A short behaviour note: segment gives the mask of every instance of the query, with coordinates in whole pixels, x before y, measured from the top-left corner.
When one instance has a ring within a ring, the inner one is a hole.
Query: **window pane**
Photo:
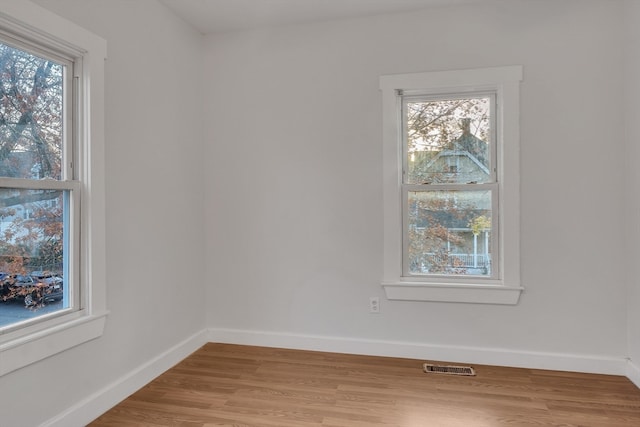
[[[491,276],[491,213],[492,199],[491,190],[481,191],[434,191],[408,192],[408,248],[409,274],[419,274],[470,275]]]
[[[15,323],[68,307],[68,298],[65,291],[64,269],[65,233],[65,205],[67,198],[64,191],[56,190],[25,190],[0,188],[0,329]]]
[[[61,179],[62,152],[63,112],[63,66],[32,54],[0,43],[0,176],[7,177],[34,179],[48,178]]]
[[[487,95],[482,97],[458,99],[424,100],[409,98],[405,100],[404,117],[404,125],[406,134],[405,151],[407,158],[407,172],[404,183],[417,184],[454,183],[482,183],[491,182],[491,97]]]

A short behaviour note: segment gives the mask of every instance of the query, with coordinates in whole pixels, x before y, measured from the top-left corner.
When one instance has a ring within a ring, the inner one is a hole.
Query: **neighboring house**
[[[418,229],[438,225],[445,227],[451,237],[449,241],[427,242],[424,264],[419,268],[425,272],[429,272],[429,265],[447,263],[458,268],[465,269],[465,274],[486,274],[490,273],[491,256],[489,232],[491,213],[491,201],[483,192],[467,191],[460,191],[441,195],[434,193],[429,195],[429,201],[414,205],[414,210],[416,217],[415,224]],[[479,183],[488,182],[490,175],[490,152],[488,143],[472,134],[470,130],[470,119],[462,119],[462,135],[437,152],[416,152],[412,159],[422,164],[412,168],[424,183],[434,184],[451,183]],[[452,209],[451,204],[459,209]],[[477,225],[472,227],[474,220]],[[440,249],[434,251],[434,246]],[[443,261],[443,257],[449,258]]]
[[[463,132],[461,136],[451,142],[428,161],[423,168],[423,175],[428,183],[457,183],[486,182],[490,175],[489,166],[489,144],[473,135],[470,130],[470,119],[463,119],[461,125]]]

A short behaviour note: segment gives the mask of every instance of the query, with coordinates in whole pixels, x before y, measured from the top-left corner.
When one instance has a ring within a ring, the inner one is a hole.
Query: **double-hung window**
[[[80,207],[80,182],[74,169],[79,163],[74,158],[77,151],[75,142],[73,85],[76,65],[72,57],[66,57],[22,40],[0,33],[0,292],[3,303],[0,307],[0,330],[10,330],[79,306],[80,290],[78,286]]]
[[[29,2],[6,0],[0,13],[0,376],[102,335],[106,313],[104,271],[104,225],[103,118],[105,41],[86,31]]]
[[[389,299],[516,304],[520,295],[519,266],[518,87],[523,74],[520,66],[383,76],[379,81],[383,92],[385,239],[385,257],[383,285]]]

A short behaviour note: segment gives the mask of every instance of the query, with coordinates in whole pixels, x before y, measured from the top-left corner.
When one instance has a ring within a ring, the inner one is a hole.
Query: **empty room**
[[[640,425],[640,280],[636,270],[640,249],[640,1],[621,0],[0,0],[0,427],[141,425],[210,426],[560,426],[623,427]]]

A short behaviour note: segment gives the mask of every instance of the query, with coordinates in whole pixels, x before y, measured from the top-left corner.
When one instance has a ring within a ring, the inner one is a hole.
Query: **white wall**
[[[41,0],[37,2],[105,38],[108,43],[108,59],[106,63],[106,141],[107,271],[109,316],[104,337],[2,377],[0,381],[0,425],[14,427],[38,425],[108,386],[204,328],[203,277],[203,218],[202,115],[200,87],[202,68],[201,37],[154,0],[109,0],[58,0],[54,2]]]
[[[640,169],[636,163],[640,156],[640,129],[637,124],[640,116],[640,82],[637,77],[640,73],[640,4],[633,1],[626,1],[625,6],[626,32],[625,37],[625,84],[626,136],[627,146],[625,168],[627,180],[625,191],[627,199],[627,216],[623,225],[627,239],[626,244],[629,265],[628,274],[629,291],[628,298],[628,351],[632,363],[629,375],[640,388],[640,282],[636,266],[640,257],[640,201],[640,195],[638,191],[640,187]]]
[[[1,422],[15,427],[38,425],[95,393],[100,393],[208,325],[213,339],[316,346],[339,351],[341,341],[372,352],[391,352],[389,342],[401,342],[398,352],[422,351],[421,358],[474,356],[507,364],[582,359],[584,369],[598,370],[597,363],[640,357],[639,280],[628,289],[627,262],[638,258],[619,253],[630,249],[640,230],[623,225],[640,213],[640,197],[623,185],[625,157],[638,156],[637,130],[622,123],[626,105],[632,125],[640,106],[633,98],[640,88],[634,81],[631,96],[623,96],[623,74],[636,75],[640,65],[622,60],[623,15],[629,15],[629,27],[640,20],[640,11],[633,3],[587,0],[509,2],[437,8],[424,12],[211,36],[204,40],[153,0],[36,0],[40,4],[97,33],[108,40],[106,127],[108,300],[111,312],[104,337],[1,378],[0,396],[29,396],[25,399],[0,399]],[[522,87],[522,282],[527,288],[518,307],[381,301],[381,314],[368,314],[368,296],[384,296],[380,285],[382,258],[381,118],[378,76],[383,74],[479,67],[524,64],[525,78]],[[634,30],[628,34],[627,48],[632,50],[640,37]],[[640,185],[639,174],[625,175]]]
[[[488,354],[484,361],[518,365],[547,359],[587,361],[582,369],[608,371],[600,362],[623,360],[627,355],[625,261],[623,253],[623,180],[624,142],[622,96],[621,3],[605,1],[532,1],[444,7],[416,13],[207,36],[205,67],[207,262],[207,320],[213,339],[270,344],[311,344],[307,337],[325,339],[327,348],[339,342],[359,341],[370,351],[389,351],[388,341],[398,341],[423,350],[422,357],[461,357]],[[380,286],[382,258],[381,115],[378,77],[383,74],[511,65],[524,65],[521,101],[522,284],[527,288],[518,306],[499,306],[381,301],[381,314],[368,314],[369,296],[384,296]]]

